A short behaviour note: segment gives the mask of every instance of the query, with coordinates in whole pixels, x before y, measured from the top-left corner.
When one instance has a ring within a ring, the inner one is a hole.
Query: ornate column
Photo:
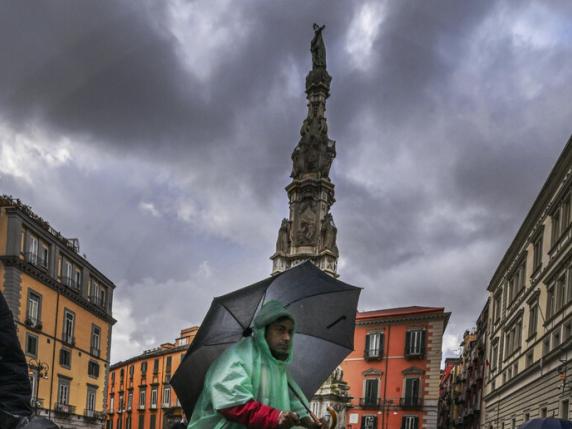
[[[272,274],[276,274],[292,267],[306,260],[310,260],[317,266],[328,274],[337,277],[337,259],[339,254],[336,242],[337,231],[330,209],[334,201],[334,186],[329,177],[330,168],[336,154],[334,141],[329,138],[326,117],[326,100],[329,96],[331,77],[326,70],[326,53],[322,35],[323,27],[314,24],[315,35],[311,43],[312,69],[306,77],[307,115],[303,122],[300,132],[300,139],[292,154],[293,167],[291,175],[292,181],[286,188],[289,200],[290,212],[288,219],[283,219],[279,230],[275,253],[271,257],[273,264]]]

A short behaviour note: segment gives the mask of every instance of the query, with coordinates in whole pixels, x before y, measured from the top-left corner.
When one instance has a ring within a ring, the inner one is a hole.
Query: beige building
[[[485,374],[484,412],[481,417],[481,426],[485,428],[516,428],[528,419],[547,416],[569,418],[572,366],[569,361],[572,348],[572,235],[571,220],[572,138],[567,144],[497,269],[488,287],[490,303],[486,352],[490,365]]]
[[[28,362],[33,396],[33,405],[39,414],[50,417],[62,428],[101,428],[105,417],[106,377],[109,364],[111,333],[112,326],[115,322],[111,315],[114,284],[84,258],[80,256],[78,240],[65,238],[27,206],[9,197],[0,196],[0,289],[4,295],[13,314],[21,346]]]

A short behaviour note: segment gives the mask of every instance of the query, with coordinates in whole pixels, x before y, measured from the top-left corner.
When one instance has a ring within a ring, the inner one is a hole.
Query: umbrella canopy
[[[223,296],[215,298],[196,336],[171,381],[181,405],[189,419],[203,387],[205,376],[210,364],[231,345],[250,332],[250,328],[259,308],[267,301],[277,300],[286,306],[295,319],[296,331],[294,339],[293,361],[289,366],[289,372],[301,388],[307,397],[311,397],[323,382],[339,364],[353,349],[355,314],[361,289],[342,282],[326,274],[310,262],[306,262],[289,270]]]
[[[560,419],[554,418],[538,418],[527,421],[518,428],[521,429],[572,429],[572,422],[567,420]]]

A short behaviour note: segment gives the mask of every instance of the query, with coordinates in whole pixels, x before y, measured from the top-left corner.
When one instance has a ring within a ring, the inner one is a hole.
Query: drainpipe
[[[387,381],[388,369],[389,355],[390,335],[391,325],[388,325],[387,342],[388,348],[387,346],[388,353],[386,354],[385,363],[384,392],[383,396],[385,402],[387,399],[386,395],[387,391]],[[384,403],[384,407],[382,415],[382,428],[388,429],[387,428],[389,413],[388,407]]]
[[[55,328],[53,340],[54,342],[53,346],[52,361],[50,383],[50,389],[48,409],[48,419],[51,419],[52,402],[54,377],[56,348],[58,328],[59,307],[60,297],[60,291],[58,285],[57,293],[56,310],[55,314],[56,314]]]

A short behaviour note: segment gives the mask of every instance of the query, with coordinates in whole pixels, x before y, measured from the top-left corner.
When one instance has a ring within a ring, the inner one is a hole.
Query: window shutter
[[[367,334],[365,340],[365,356],[369,356],[370,340],[371,339],[369,334]]]
[[[381,358],[384,356],[384,333],[380,333],[379,342],[379,352],[378,357]]]
[[[407,417],[403,416],[401,422],[401,429],[406,429],[406,418]]]
[[[409,355],[410,353],[410,346],[411,332],[409,331],[406,332],[405,343],[405,352],[404,350],[405,355]]]
[[[413,419],[413,428],[411,429],[418,429],[418,416],[414,416]]]
[[[425,337],[426,331],[424,330],[420,332],[420,343],[421,341],[420,348],[420,352],[421,356],[424,356],[425,352]]]

